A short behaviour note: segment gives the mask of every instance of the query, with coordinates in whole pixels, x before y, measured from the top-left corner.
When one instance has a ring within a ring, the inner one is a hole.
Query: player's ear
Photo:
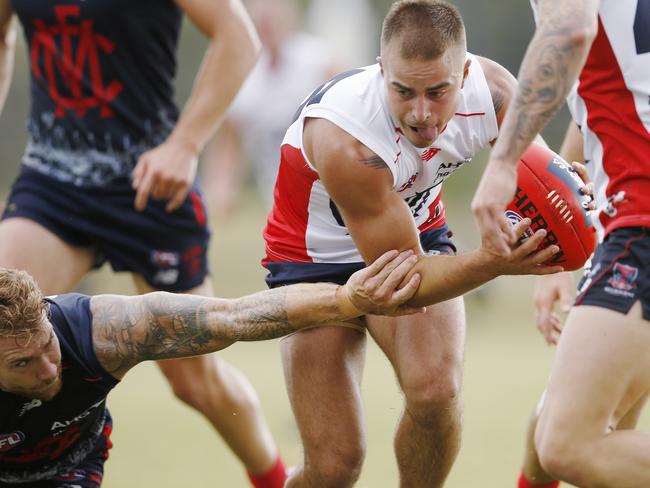
[[[380,67],[380,72],[383,77],[384,74],[384,69],[382,60],[381,56],[377,56],[376,59],[376,60]]]
[[[465,87],[464,86],[465,79],[467,78],[469,72],[469,68],[471,64],[471,59],[467,59],[465,62],[463,70],[463,80],[461,84],[461,88]]]

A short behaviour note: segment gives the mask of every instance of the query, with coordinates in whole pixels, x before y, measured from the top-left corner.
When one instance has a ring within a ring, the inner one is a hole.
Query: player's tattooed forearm
[[[374,156],[367,158],[361,159],[361,162],[366,165],[373,168],[378,169],[387,169],[388,165],[378,156],[374,155]]]
[[[295,330],[288,322],[286,307],[286,292],[280,289],[231,301],[165,293],[155,293],[132,299],[121,297],[105,296],[93,298],[93,324],[96,353],[106,370],[112,373],[123,371],[143,360],[154,360],[184,357],[212,352],[220,349],[237,340],[261,340],[279,337]]]
[[[534,138],[541,129],[561,108],[569,92],[582,59],[578,48],[564,28],[553,29],[545,29],[531,46],[530,51],[527,56],[529,60],[522,68],[519,78],[519,90],[510,108],[515,116],[514,121],[500,136],[513,142],[498,146],[502,152],[494,157],[505,160],[523,151],[527,143]]]

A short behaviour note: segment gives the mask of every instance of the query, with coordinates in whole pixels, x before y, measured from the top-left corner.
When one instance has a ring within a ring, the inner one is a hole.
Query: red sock
[[[280,456],[278,456],[277,460],[269,470],[263,473],[255,474],[248,472],[249,479],[255,488],[283,488],[286,478],[287,478],[285,466]]]
[[[554,481],[550,483],[544,484],[535,484],[527,480],[522,471],[522,473],[519,479],[518,488],[558,488],[561,483],[558,481]]]

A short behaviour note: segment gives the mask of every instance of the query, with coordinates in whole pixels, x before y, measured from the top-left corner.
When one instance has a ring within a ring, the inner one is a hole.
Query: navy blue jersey
[[[60,343],[62,355],[62,389],[52,400],[45,402],[0,391],[0,482],[26,482],[49,478],[57,474],[65,473],[78,464],[91,452],[102,434],[107,414],[105,404],[106,395],[119,382],[105,371],[99,363],[93,350],[91,318],[89,307],[90,297],[78,294],[66,294],[50,299],[50,319]]]
[[[128,177],[140,154],[164,141],[178,119],[178,110],[174,101],[174,79],[176,71],[176,52],[182,13],[173,0],[70,0],[63,3],[38,0],[12,0],[12,4],[22,24],[28,46],[31,70],[31,111],[28,122],[29,140],[22,163],[61,181],[68,181],[80,186],[104,186],[117,179]]]

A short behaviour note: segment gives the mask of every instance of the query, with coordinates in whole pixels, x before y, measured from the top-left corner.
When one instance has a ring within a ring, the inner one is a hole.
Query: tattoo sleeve
[[[357,315],[356,311],[338,296],[336,284],[300,284],[269,290],[233,300],[157,292],[135,297],[104,295],[94,297],[91,302],[94,347],[99,361],[109,373],[120,378],[129,368],[142,361],[186,357],[213,352],[224,348],[236,341],[256,341],[276,338],[291,333],[304,326],[321,324],[330,321],[340,321]]]
[[[509,108],[494,149],[493,159],[514,160],[522,153],[544,126],[557,112],[563,104],[584,62],[590,44],[574,32],[587,32],[594,20],[573,2],[547,1],[542,8],[542,16],[546,15],[547,20],[541,22],[524,58],[519,76],[519,86],[514,99]]]

